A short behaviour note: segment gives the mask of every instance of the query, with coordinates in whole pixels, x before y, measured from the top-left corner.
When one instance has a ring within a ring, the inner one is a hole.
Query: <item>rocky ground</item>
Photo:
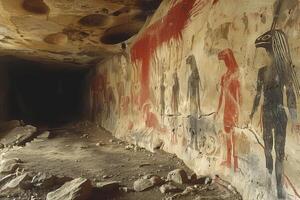
[[[182,200],[197,199],[201,200],[210,199],[223,199],[230,200],[241,199],[241,197],[232,185],[224,181],[219,177],[198,176],[192,173],[177,157],[158,150],[154,154],[136,146],[123,142],[112,137],[110,133],[87,122],[67,125],[61,128],[49,129],[26,126],[18,121],[11,121],[0,126],[1,149],[0,166],[0,200],[7,200],[19,199],[24,200],[103,200],[107,199],[134,200],[184,199]]]

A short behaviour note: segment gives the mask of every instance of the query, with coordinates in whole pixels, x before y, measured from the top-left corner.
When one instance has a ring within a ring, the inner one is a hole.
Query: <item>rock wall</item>
[[[199,174],[218,174],[232,182],[242,194],[245,199],[276,199],[277,189],[284,188],[289,198],[298,200],[300,191],[299,124],[297,117],[299,105],[297,101],[299,90],[297,78],[300,65],[299,52],[300,9],[298,0],[287,0],[281,4],[273,0],[246,0],[242,1],[230,0],[176,0],[174,1],[164,1],[149,23],[139,34],[128,50],[101,63],[91,72],[88,78],[90,85],[86,109],[90,116],[102,126],[112,132],[115,136],[152,150],[160,147],[184,160],[187,165]],[[272,31],[269,35],[259,36],[270,30],[272,24],[282,31]],[[274,19],[277,7],[281,7],[278,17]],[[265,151],[267,156],[268,171],[266,167]],[[271,172],[274,167],[272,176],[268,175],[267,171]],[[275,176],[275,167],[277,173],[278,185]],[[271,135],[274,130],[274,139]]]

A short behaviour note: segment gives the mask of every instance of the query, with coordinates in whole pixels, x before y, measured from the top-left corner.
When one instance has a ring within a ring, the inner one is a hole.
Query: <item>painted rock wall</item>
[[[299,50],[300,16],[299,2],[295,0],[287,0],[281,5],[272,0],[261,1],[257,0],[178,0],[176,1],[164,1],[152,19],[149,25],[142,30],[130,47],[130,51],[121,53],[99,64],[89,76],[90,88],[86,107],[92,118],[116,136],[152,150],[160,147],[170,153],[174,153],[199,174],[217,174],[232,182],[243,195],[244,199],[274,199],[284,191],[290,199],[298,199],[300,190],[300,137],[300,128],[297,113],[299,114],[299,93],[298,72],[300,68]],[[275,25],[277,29],[261,37],[261,35],[270,30],[278,4],[281,8]]]

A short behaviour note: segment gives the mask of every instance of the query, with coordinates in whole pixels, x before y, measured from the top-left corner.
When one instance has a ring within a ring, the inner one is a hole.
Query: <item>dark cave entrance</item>
[[[64,64],[47,64],[13,58],[11,59],[6,59],[5,64],[8,70],[9,90],[9,118],[22,120],[27,123],[38,125],[56,126],[82,119],[83,96],[84,84],[86,74],[89,70],[86,68],[74,67],[67,66]]]

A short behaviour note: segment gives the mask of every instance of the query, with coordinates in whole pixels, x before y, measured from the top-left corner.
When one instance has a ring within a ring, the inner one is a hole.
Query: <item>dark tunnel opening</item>
[[[7,65],[9,81],[9,114],[9,118],[22,120],[26,123],[30,123],[39,126],[45,125],[50,126],[59,126],[63,124],[82,119],[82,100],[83,86],[87,69],[77,68],[70,68],[63,65],[65,64],[48,64],[18,59],[11,59],[5,62],[5,67]]]

